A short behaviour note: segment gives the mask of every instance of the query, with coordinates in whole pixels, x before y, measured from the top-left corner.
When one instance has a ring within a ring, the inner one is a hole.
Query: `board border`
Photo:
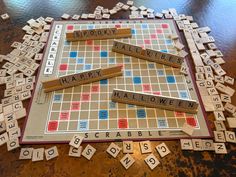
[[[186,40],[183,36],[183,32],[179,33],[182,31],[178,29],[176,22],[174,19],[108,19],[111,21],[128,21],[126,20],[133,21],[137,21],[142,23],[144,21],[160,20],[173,21],[173,24],[176,31],[179,37],[180,42],[183,43],[188,54],[184,59],[189,69],[190,76],[193,82],[192,83],[193,85],[198,98],[200,107],[201,107],[204,120],[205,120],[209,135],[205,136],[199,136],[183,137],[179,139],[201,139],[212,138],[213,136],[213,132],[210,126],[210,122],[207,118],[207,114],[204,108],[202,99],[199,92],[198,88],[196,84],[194,74],[192,69],[194,69],[190,64],[190,60],[192,60],[192,57],[190,57],[190,52],[186,44]],[[26,110],[26,115],[21,133],[22,137],[21,135],[19,142],[21,144],[62,144],[69,143],[69,141],[23,141],[23,139],[25,131],[26,126],[29,116],[28,117],[31,108],[34,94],[35,94],[36,86],[38,82],[39,76],[41,69],[43,60],[49,43],[48,39],[53,35],[52,32],[52,28],[55,22],[61,22],[66,20],[56,20],[51,23],[51,25],[47,41],[43,50],[42,60],[40,62],[40,66],[37,71],[37,74],[35,79],[34,88],[32,92],[32,96],[29,102],[28,106]],[[99,143],[108,142],[112,142],[117,141],[119,142],[128,140],[137,141],[147,140],[146,138],[138,138],[132,139],[116,139],[94,140],[83,140],[83,142]],[[180,140],[173,137],[162,138],[158,137],[160,138],[149,138],[148,140],[153,141],[165,140],[167,141],[176,140]],[[65,22],[71,23],[83,21],[87,22],[94,21],[96,20],[79,20],[77,21],[69,20]],[[107,21],[106,19],[102,19],[98,21]]]

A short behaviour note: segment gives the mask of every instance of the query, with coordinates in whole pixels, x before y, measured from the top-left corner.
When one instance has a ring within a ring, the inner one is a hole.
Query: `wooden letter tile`
[[[8,131],[9,137],[10,140],[18,138],[21,136],[21,131],[19,127],[18,128],[12,129]]]
[[[4,121],[0,121],[0,133],[7,131],[6,130],[6,125]],[[1,139],[1,135],[0,134],[0,139]],[[1,113],[0,115],[1,117]],[[1,142],[1,140],[0,141]],[[0,143],[0,144],[1,144],[1,143]]]
[[[204,139],[202,140],[203,150],[208,151],[214,151],[214,144],[213,140],[209,139]]]
[[[90,160],[96,151],[96,149],[90,145],[88,144],[85,148],[82,153],[82,157],[83,155],[86,159]]]
[[[121,148],[117,145],[115,143],[111,143],[107,150],[105,151],[113,157],[116,158],[119,153],[121,150]]]
[[[133,147],[133,142],[131,141],[123,141],[123,153],[133,153],[134,148]]]
[[[41,161],[44,160],[44,148],[38,148],[33,150],[32,160],[33,162],[37,161]]]
[[[226,128],[224,122],[221,120],[217,120],[213,122],[215,123],[214,124],[217,131],[222,131],[226,130]]]
[[[71,146],[76,147],[74,148],[79,148],[79,147],[81,144],[83,140],[83,137],[79,135],[74,135],[69,144]]]
[[[151,145],[150,141],[143,141],[139,143],[140,145],[141,152],[142,154],[147,153],[151,153],[152,152]]]
[[[50,148],[45,150],[45,154],[46,160],[50,160],[57,157],[59,155],[58,152],[57,148],[58,147],[54,146]]]
[[[0,146],[6,143],[6,141],[7,143],[9,139],[8,136],[7,132],[6,132],[0,135]]]
[[[214,137],[216,142],[225,142],[225,138],[224,133],[223,131],[214,131]]]
[[[227,150],[225,144],[226,143],[214,143],[215,153],[218,154],[227,154]]]
[[[236,143],[236,141],[235,132],[231,131],[225,131],[225,134],[226,142]]]
[[[6,124],[6,130],[9,131],[13,129],[18,128],[18,122],[15,120],[9,120],[11,121],[7,121]]]
[[[226,102],[231,103],[231,97],[229,95],[225,94],[222,94],[220,95],[221,99],[222,102]]]
[[[147,156],[144,161],[145,161],[152,171],[157,165],[161,164],[160,163],[159,160],[153,155],[155,154],[151,154]]]
[[[192,135],[194,131],[194,127],[193,127],[187,123],[185,122],[182,128],[182,131],[187,134],[187,135],[192,136]]]
[[[230,85],[234,85],[234,78],[227,76],[225,76],[225,83],[229,84]]]
[[[126,154],[120,161],[120,162],[124,167],[126,170],[136,161],[134,159],[130,154]]]
[[[236,113],[236,106],[232,105],[232,104],[227,102],[224,107],[226,111],[232,114],[234,114],[235,111]]]
[[[214,114],[215,120],[221,120],[225,121],[225,117],[222,111],[215,111],[213,112]]]
[[[193,147],[194,151],[202,151],[203,150],[203,146],[202,141],[201,139],[192,139]]]
[[[164,142],[156,146],[156,150],[157,150],[161,157],[164,157],[170,153],[170,151]]]
[[[236,128],[236,118],[234,117],[230,117],[226,118],[227,121],[228,122],[229,128]]]
[[[182,150],[193,150],[192,140],[190,139],[180,139],[181,147]]]
[[[19,142],[18,138],[10,140],[7,142],[7,150],[10,151],[15,149],[19,147]]]
[[[81,145],[78,149],[74,147],[70,146],[69,155],[69,156],[76,157],[80,157],[82,152],[82,147]]]
[[[23,160],[27,159],[31,159],[32,158],[33,148],[21,148],[21,150],[20,154],[19,159]]]

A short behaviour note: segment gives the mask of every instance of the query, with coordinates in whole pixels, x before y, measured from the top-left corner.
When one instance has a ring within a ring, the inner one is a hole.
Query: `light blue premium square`
[[[88,129],[88,121],[86,120],[80,120],[78,124],[78,130],[83,131],[89,130]]]
[[[142,29],[147,29],[148,27],[148,25],[146,24],[142,24]]]
[[[157,75],[160,76],[164,76],[164,70],[163,69],[159,69],[158,71],[157,69]]]
[[[78,64],[83,64],[84,63],[84,59],[82,58],[78,58],[77,61]]]
[[[164,119],[159,119],[157,120],[158,128],[167,128],[168,127],[167,124],[166,120],[163,118]]]
[[[52,100],[57,101],[61,101],[62,97],[62,95],[60,94],[55,94],[54,97],[54,99]]]
[[[132,72],[129,70],[125,70],[125,76],[127,77],[131,77],[132,76]]]
[[[181,90],[183,91],[179,91],[179,94],[180,98],[186,99],[190,98],[188,96],[188,94],[186,90]]]
[[[109,64],[115,64],[115,58],[109,58]]]
[[[150,69],[154,69],[155,67],[154,63],[148,63],[148,68]]]
[[[84,64],[84,70],[90,70],[91,69],[91,65],[90,64],[86,64],[85,66]]]

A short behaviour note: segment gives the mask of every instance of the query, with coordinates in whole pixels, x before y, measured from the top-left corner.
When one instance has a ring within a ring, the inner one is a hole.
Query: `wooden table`
[[[7,153],[6,145],[0,147],[0,176],[3,177],[13,176],[18,177],[33,177],[62,176],[66,177],[75,176],[163,176],[236,176],[236,145],[227,143],[227,148],[229,152],[227,155],[217,155],[213,152],[204,152],[182,151],[181,150],[179,141],[165,141],[172,153],[161,160],[154,149],[153,153],[160,159],[161,163],[155,170],[151,171],[144,161],[145,155],[141,155],[138,143],[135,143],[135,148],[134,157],[136,161],[134,165],[126,171],[122,166],[119,161],[123,155],[121,152],[115,160],[106,153],[109,143],[97,143],[91,144],[98,150],[90,162],[83,158],[72,158],[68,156],[69,146],[66,144],[57,145],[60,156],[53,160],[33,163],[29,160],[22,161],[18,160],[20,148]],[[227,62],[222,66],[227,72],[229,76],[236,77],[236,49],[236,17],[235,13],[236,9],[236,1],[228,1],[206,0],[202,1],[194,0],[181,0],[177,1],[165,0],[139,0],[135,2],[136,7],[143,5],[154,9],[159,12],[163,9],[172,8],[176,8],[178,12],[194,16],[195,21],[201,26],[209,26],[212,30],[211,34],[216,39],[216,43],[219,48],[224,54],[224,58]],[[51,16],[58,20],[63,13],[75,14],[92,13],[98,4],[111,9],[119,0],[101,0],[97,1],[91,0],[66,0],[62,1],[56,0],[51,1],[45,0],[37,1],[33,1],[20,0],[22,1],[10,0],[4,1],[0,0],[0,15],[6,12],[10,15],[11,19],[4,22],[0,21],[0,54],[6,54],[11,51],[10,45],[15,41],[21,41],[24,34],[21,29],[26,23],[26,21],[32,18]],[[122,11],[111,17],[122,19],[128,18],[129,13]],[[53,145],[33,145],[21,147],[32,147],[36,148],[41,147],[47,148]],[[211,122],[211,126],[213,129],[213,114],[209,113],[208,118]],[[161,143],[161,141],[153,141],[152,148]],[[0,98],[3,98],[3,91],[4,87],[0,87]],[[236,104],[236,93],[233,98],[232,103]],[[20,120],[21,127],[24,120]],[[23,104],[28,106],[28,101]],[[121,142],[117,143],[121,146]],[[120,2],[127,2],[122,0]]]

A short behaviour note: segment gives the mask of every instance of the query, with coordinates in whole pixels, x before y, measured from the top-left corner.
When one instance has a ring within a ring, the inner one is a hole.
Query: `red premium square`
[[[58,127],[58,121],[50,121],[48,124],[48,131],[56,131]]]
[[[144,42],[146,44],[151,44],[151,43],[149,39],[145,39]]]
[[[163,33],[162,29],[158,29],[155,31],[159,34]]]
[[[185,113],[183,112],[175,112],[175,116],[178,117],[184,117],[185,115]]]
[[[74,27],[72,25],[68,25],[67,28],[67,30],[73,30]]]
[[[194,127],[196,127],[197,124],[195,119],[192,117],[187,117],[186,120],[188,124]]]
[[[62,64],[59,66],[59,70],[62,71],[66,71],[68,67],[68,65],[66,64]]]
[[[118,120],[118,127],[122,129],[127,128],[128,128],[128,122],[126,118],[122,118]]]
[[[169,27],[168,24],[162,24],[162,28],[168,28]]]
[[[71,106],[71,110],[80,110],[80,102],[72,102]]]
[[[91,88],[91,92],[99,92],[99,85],[93,85]]]
[[[88,45],[92,45],[93,43],[93,41],[91,40],[87,40],[86,43]]]
[[[116,23],[115,28],[121,28],[121,25],[117,24]]]
[[[151,34],[151,38],[153,39],[157,39],[157,38],[156,34]]]
[[[100,51],[100,46],[94,46],[94,51]]]
[[[145,92],[150,92],[151,91],[151,87],[150,84],[143,84],[142,86],[142,90]]]
[[[60,115],[60,120],[68,120],[69,118],[69,112],[61,112]]]
[[[90,94],[86,93],[83,93],[82,96],[82,101],[89,101],[90,99]]]

